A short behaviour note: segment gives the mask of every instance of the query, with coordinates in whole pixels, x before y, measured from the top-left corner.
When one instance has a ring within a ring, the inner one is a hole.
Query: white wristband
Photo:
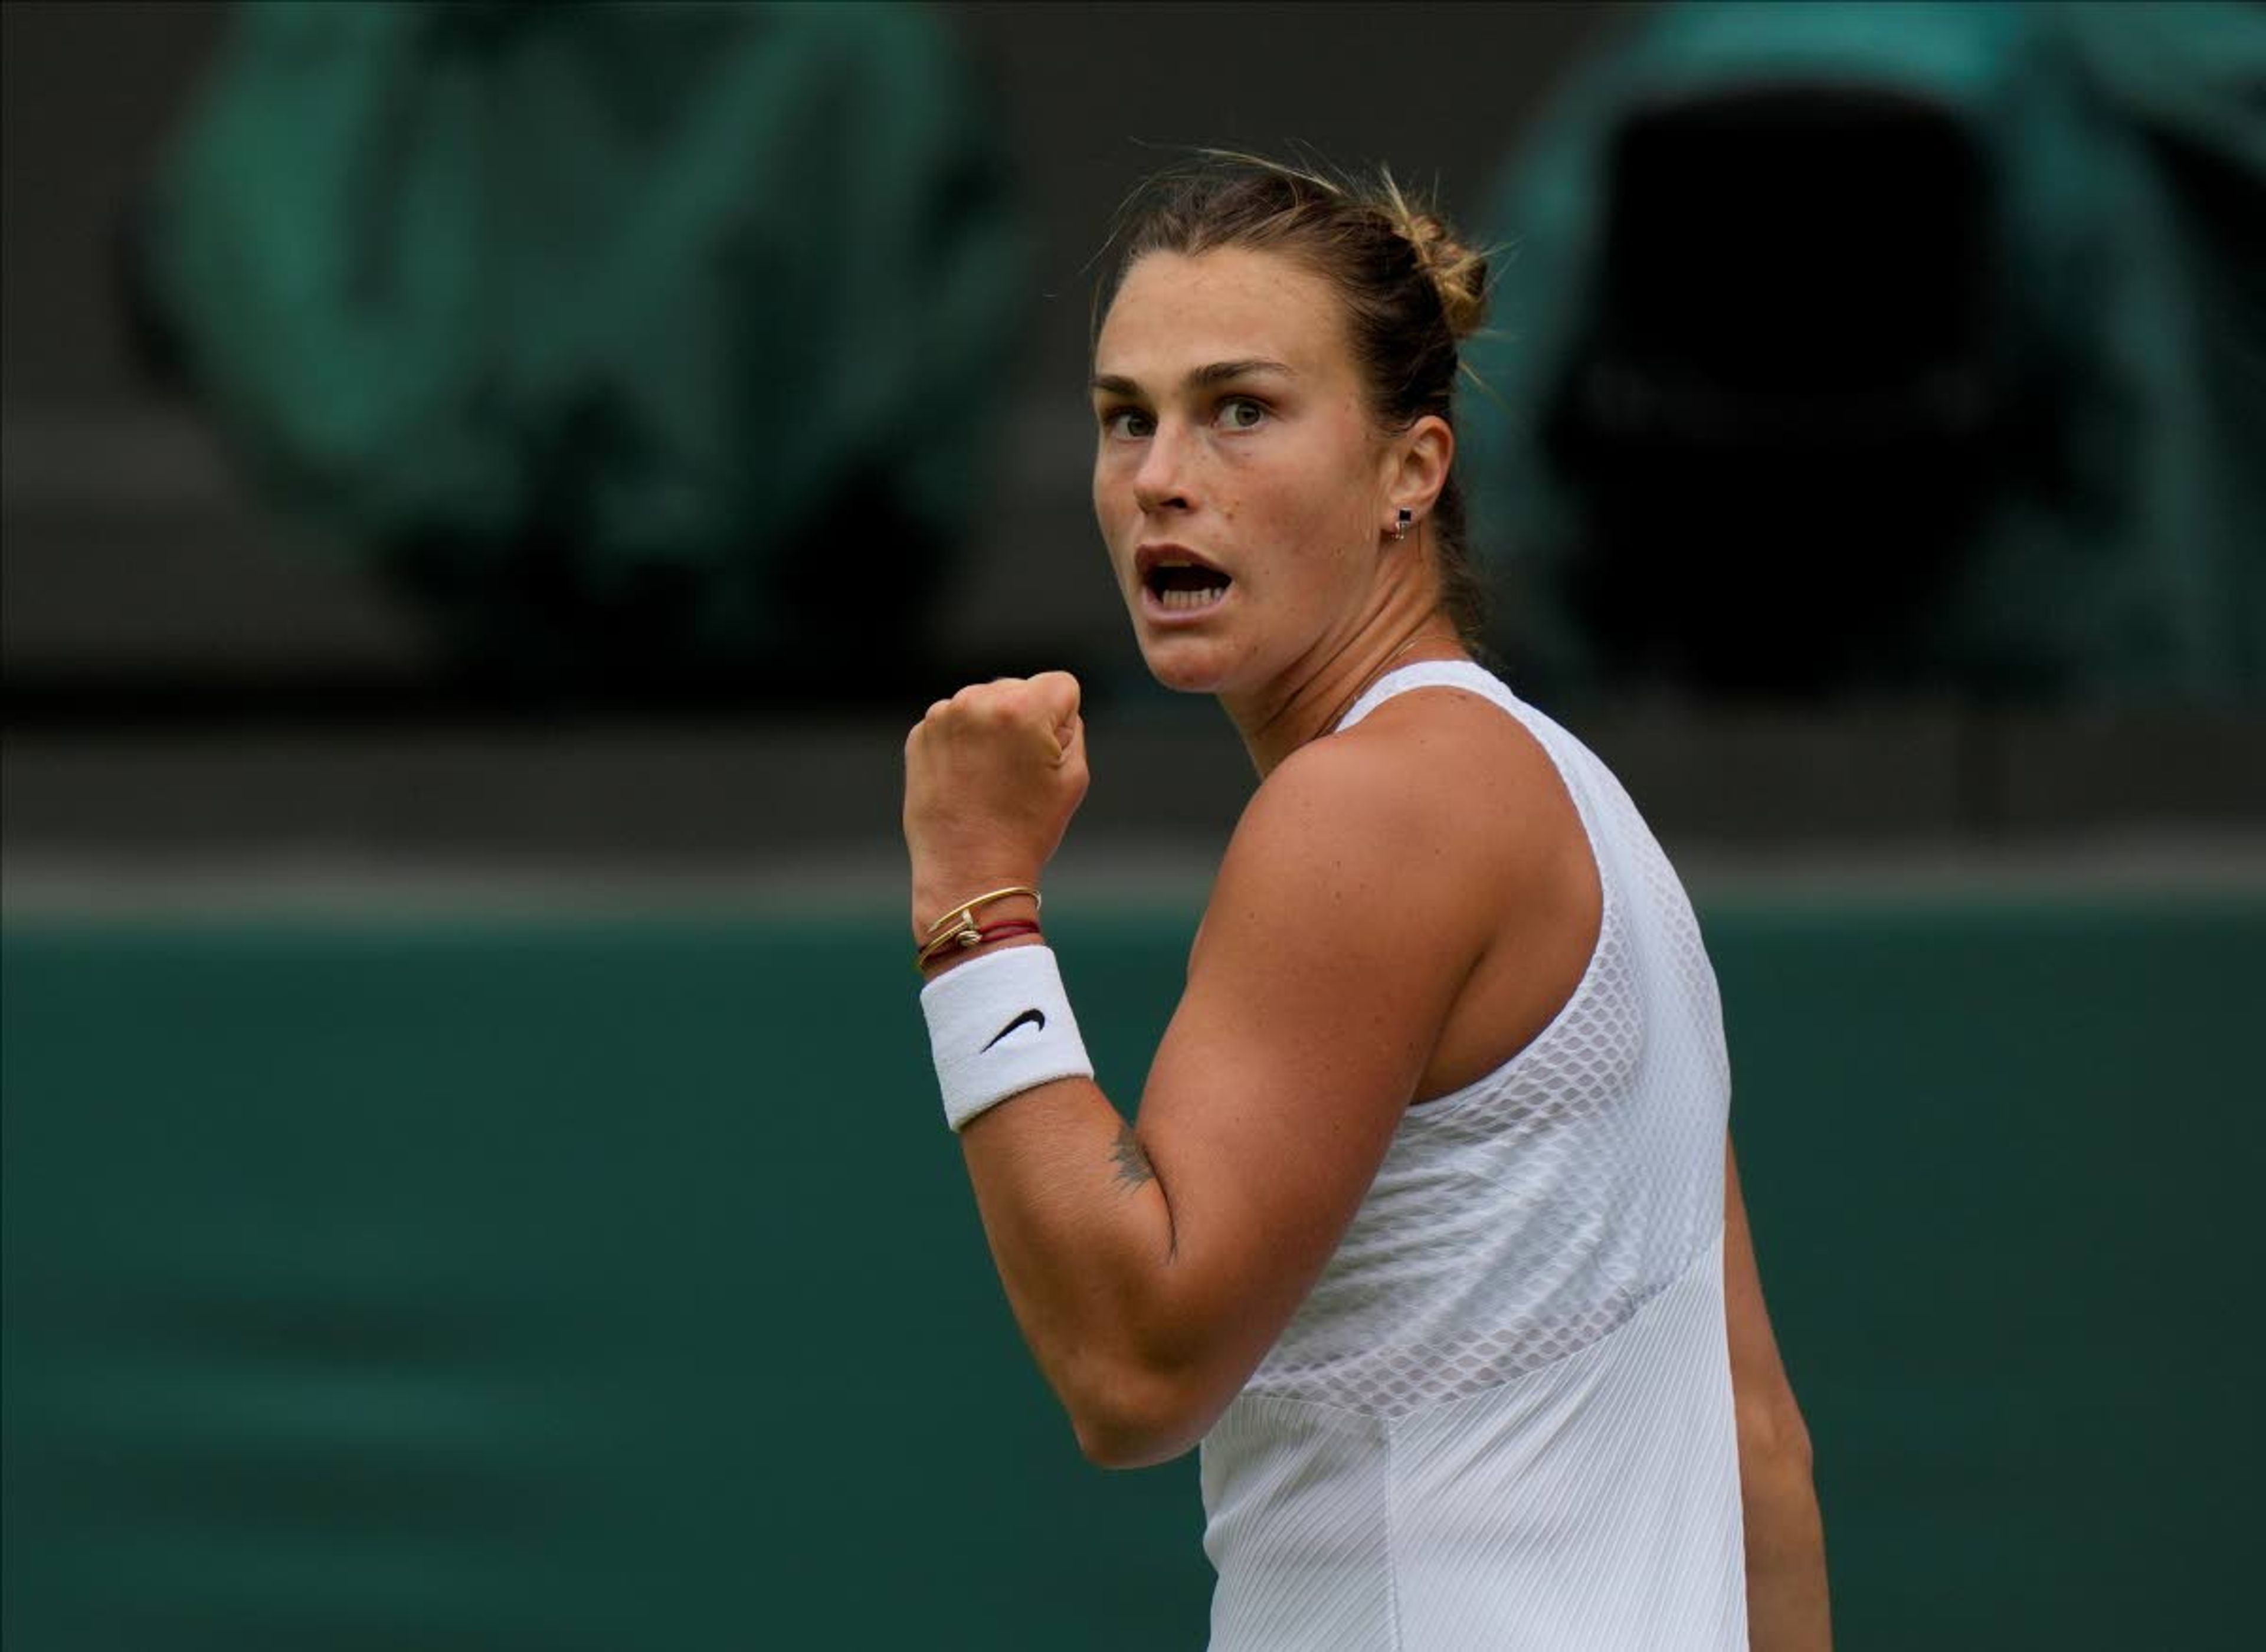
[[[956,1133],[975,1117],[1007,1098],[1045,1083],[1068,1077],[1092,1077],[1093,1071],[1070,1008],[1053,953],[1044,946],[1010,947],[964,961],[931,981],[920,993],[947,1123]]]

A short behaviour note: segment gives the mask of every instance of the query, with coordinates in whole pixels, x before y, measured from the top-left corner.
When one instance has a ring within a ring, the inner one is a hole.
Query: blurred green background
[[[895,922],[589,918],[17,924],[4,936],[7,1636],[25,1648],[1164,1647],[1201,1644],[1208,1592],[1192,1461],[1127,1475],[1086,1467],[1012,1327],[930,1085]],[[2266,1140],[2249,1055],[2266,888],[2242,897],[1733,895],[1704,904],[1735,1056],[1735,1128],[1773,1315],[1816,1436],[1843,1646],[2230,1648],[2247,1641],[2250,1492],[2262,1465],[2246,1416],[2259,1349],[2241,1219]],[[1130,1099],[1173,1000],[1195,910],[1157,902],[1064,915],[1056,939],[1104,1085]]]

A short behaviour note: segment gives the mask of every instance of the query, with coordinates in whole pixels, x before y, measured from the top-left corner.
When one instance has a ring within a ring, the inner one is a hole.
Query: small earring
[[[1407,508],[1401,508],[1397,510],[1396,519],[1392,530],[1392,537],[1396,542],[1404,540],[1413,520],[1413,511]]]

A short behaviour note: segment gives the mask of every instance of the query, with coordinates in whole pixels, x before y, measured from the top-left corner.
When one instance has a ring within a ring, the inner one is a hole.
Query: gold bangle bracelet
[[[973,926],[974,913],[977,909],[1000,900],[1022,895],[1032,897],[1035,911],[1042,903],[1039,891],[1031,886],[1010,886],[983,894],[948,909],[945,916],[928,926],[923,946],[926,947],[948,928],[967,929]]]
[[[972,929],[941,936],[925,944],[917,950],[914,964],[917,972],[924,971],[929,963],[954,947],[965,947],[980,941],[980,932]]]

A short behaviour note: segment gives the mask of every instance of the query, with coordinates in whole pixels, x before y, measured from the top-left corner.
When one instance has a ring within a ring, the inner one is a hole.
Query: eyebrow
[[[1195,369],[1187,375],[1184,383],[1187,388],[1200,389],[1258,373],[1269,373],[1294,377],[1293,369],[1283,362],[1267,358],[1245,358],[1207,364]],[[1135,381],[1115,375],[1095,375],[1091,381],[1091,390],[1100,393],[1137,398],[1142,392]]]

